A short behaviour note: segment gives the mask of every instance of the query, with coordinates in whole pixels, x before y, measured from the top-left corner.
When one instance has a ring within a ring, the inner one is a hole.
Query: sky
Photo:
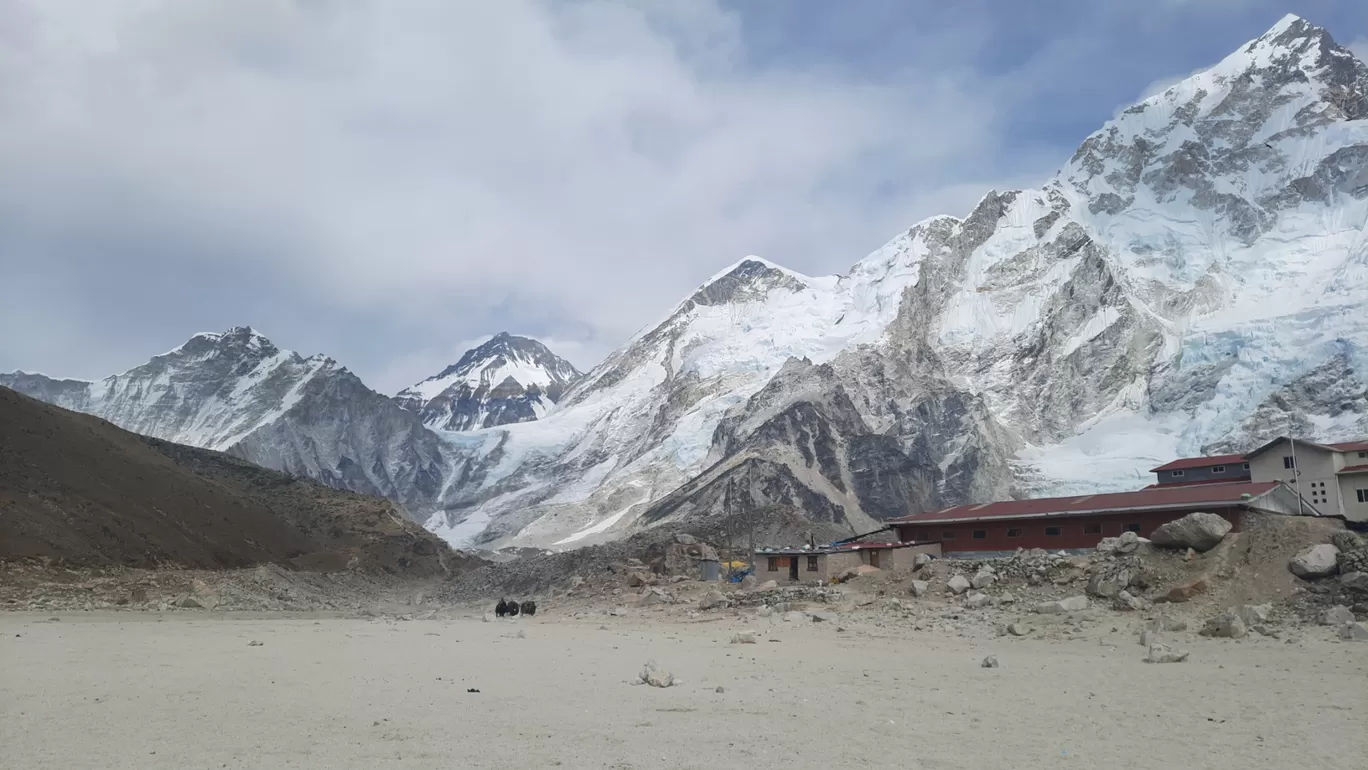
[[[987,190],[1039,185],[1118,109],[1224,57],[1290,12],[1304,16],[1368,59],[1368,4],[1326,0],[1034,0],[849,0],[233,0],[0,0],[0,368],[93,379],[128,369],[200,332],[250,324],[284,348],[333,356],[377,390],[391,393],[441,370],[470,346],[499,331],[535,336],[585,371],[668,311],[709,276],[752,253],[808,274],[838,273],[927,215],[964,215]]]

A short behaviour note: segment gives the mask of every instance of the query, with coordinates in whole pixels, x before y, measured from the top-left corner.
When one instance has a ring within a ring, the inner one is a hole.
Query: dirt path
[[[637,768],[799,767],[1154,768],[1164,767],[1360,769],[1368,750],[1368,645],[1333,642],[1327,629],[1310,629],[1296,645],[1261,637],[1237,641],[1182,638],[1193,657],[1186,664],[1146,665],[1139,645],[1124,631],[1085,641],[978,639],[775,621],[664,622],[640,617],[577,621],[549,616],[495,624],[466,619],[403,622],[282,615],[250,618],[141,614],[69,614],[54,622],[39,614],[0,614],[0,738],[6,768],[279,768],[528,767]],[[668,690],[626,684],[650,657],[686,681]],[[747,627],[781,641],[728,645],[731,633]],[[1000,658],[1000,669],[979,667],[987,653]]]

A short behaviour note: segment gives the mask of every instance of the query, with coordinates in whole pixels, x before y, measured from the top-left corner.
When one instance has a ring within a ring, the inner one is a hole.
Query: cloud
[[[1360,35],[1344,46],[1349,50],[1361,61],[1368,62],[1368,36],[1364,36]]]

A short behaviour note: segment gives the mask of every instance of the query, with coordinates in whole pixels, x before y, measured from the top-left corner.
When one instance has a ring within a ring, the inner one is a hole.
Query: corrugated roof
[[[1280,482],[1252,482],[1182,486],[1176,485],[1155,486],[1137,491],[1068,497],[995,502],[987,504],[965,505],[889,520],[888,524],[914,524],[972,520],[984,518],[1030,518],[1056,515],[1078,515],[1150,509],[1181,508],[1199,505],[1239,505],[1261,496],[1279,486]]]
[[[873,542],[844,544],[838,546],[820,545],[815,548],[790,547],[766,549],[762,548],[757,548],[754,553],[764,555],[812,555],[838,553],[863,550],[876,550],[909,547],[918,544],[909,540],[908,542]]]
[[[1245,460],[1243,455],[1237,454],[1201,457],[1181,458],[1151,469],[1151,472],[1158,472],[1215,466],[1216,465],[1242,465]]]
[[[1346,442],[1327,445],[1341,451],[1345,452],[1356,451],[1368,451],[1368,441],[1356,441],[1352,442]]]
[[[1229,484],[1241,484],[1250,482],[1250,476],[1243,472],[1232,474],[1228,477],[1185,481],[1167,481],[1148,485],[1143,489],[1167,488],[1198,485]]]
[[[1368,472],[1368,464],[1348,466],[1336,472],[1343,474],[1347,473],[1350,474],[1363,473]]]

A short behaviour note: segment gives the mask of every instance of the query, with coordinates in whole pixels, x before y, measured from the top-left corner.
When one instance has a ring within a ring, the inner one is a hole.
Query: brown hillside
[[[336,490],[266,469],[220,453],[178,445],[133,434],[97,418],[49,405],[0,387],[0,560],[39,559],[74,566],[178,567],[212,569],[271,563],[312,571],[355,570],[422,575],[445,573],[467,560],[401,514],[390,502]]]

